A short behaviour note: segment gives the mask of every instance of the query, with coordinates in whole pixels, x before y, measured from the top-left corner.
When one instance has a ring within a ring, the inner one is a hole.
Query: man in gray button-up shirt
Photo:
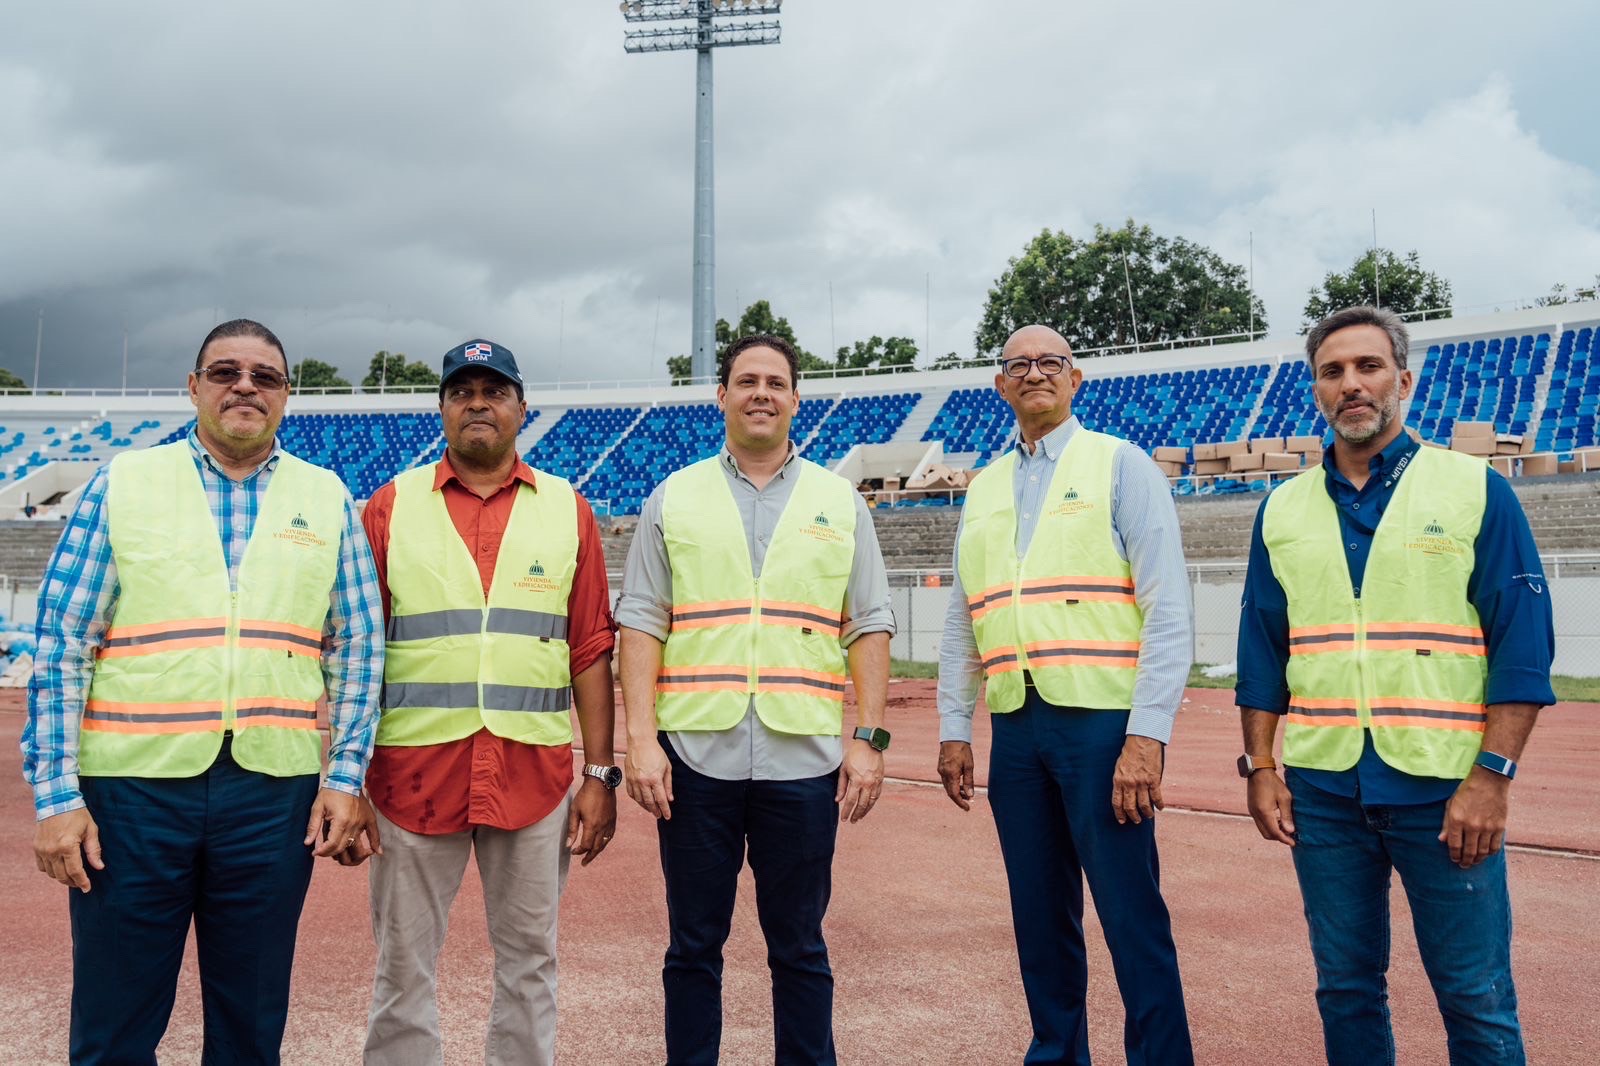
[[[756,882],[757,907],[772,963],[777,1061],[833,1062],[832,979],[820,926],[827,907],[835,832],[840,815],[854,823],[869,812],[883,786],[882,731],[893,620],[886,574],[868,509],[856,493],[853,558],[840,614],[839,644],[846,649],[862,729],[880,731],[874,740],[780,733],[755,713],[760,692],[750,696],[741,719],[728,729],[658,733],[654,699],[674,604],[672,564],[664,531],[663,487],[658,487],[643,508],[628,559],[616,612],[628,737],[624,767],[629,794],[658,819],[671,937],[663,971],[668,1062],[715,1061],[721,1034],[721,950],[730,928],[738,875],[747,851]],[[728,435],[717,461],[741,518],[753,577],[760,579],[770,545],[804,468],[787,434],[799,404],[794,350],[778,337],[754,337],[735,342],[724,356],[719,393]]]
[[[1125,1043],[1128,1061],[1173,1064],[1193,1062],[1169,914],[1159,889],[1153,814],[1161,807],[1162,759],[1191,662],[1193,619],[1177,517],[1166,479],[1140,448],[1122,441],[1109,456],[1110,547],[1126,564],[1142,622],[1129,709],[1058,706],[1043,698],[1028,673],[1022,706],[993,715],[988,798],[1002,846],[1023,980],[1034,1031],[1028,1062],[1087,1062],[1086,973],[1082,921],[1084,879],[1090,885],[1126,1009]],[[1042,544],[1041,560],[1104,555],[1105,545],[1059,538],[1085,537],[1081,527],[1046,519],[1052,481],[1064,461],[1068,477],[1101,451],[1068,450],[1083,429],[1071,407],[1082,378],[1064,338],[1045,326],[1028,326],[1008,338],[994,385],[1017,415],[1010,522],[988,521],[984,530],[1013,531],[1018,562]],[[941,645],[938,699],[941,724],[939,771],[949,797],[965,811],[974,795],[970,721],[984,675],[968,596],[985,590],[964,588],[957,571]],[[1058,644],[1094,645],[1090,623],[1052,633]],[[1047,609],[1018,598],[1018,613]],[[982,540],[965,548],[1004,550]]]

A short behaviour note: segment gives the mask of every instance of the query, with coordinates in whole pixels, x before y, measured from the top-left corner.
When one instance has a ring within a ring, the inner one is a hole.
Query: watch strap
[[[1508,779],[1514,779],[1517,771],[1517,763],[1510,758],[1488,750],[1482,750],[1475,759],[1475,764]]]

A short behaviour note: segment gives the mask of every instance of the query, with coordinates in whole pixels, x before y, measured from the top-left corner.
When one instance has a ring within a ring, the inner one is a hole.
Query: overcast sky
[[[1245,263],[1254,233],[1254,271],[1275,335],[1297,333],[1306,289],[1365,249],[1375,208],[1380,244],[1420,256],[1454,283],[1458,305],[1493,305],[1600,274],[1600,155],[1593,65],[1600,10],[1591,0],[1423,3],[976,2],[788,0],[781,45],[716,52],[717,309],[724,318],[767,297],[814,352],[876,334],[923,338],[926,294],[932,353],[970,352],[986,292],[1011,257],[1044,226],[1081,236],[1131,217]],[[44,386],[118,385],[124,329],[129,333],[131,385],[178,385],[202,335],[221,317],[254,316],[280,332],[293,359],[320,357],[358,379],[375,349],[401,350],[436,364],[446,347],[480,334],[512,347],[531,381],[647,378],[689,345],[694,67],[693,54],[626,55],[613,0],[350,0],[239,5],[146,1],[22,5],[5,19],[0,51],[0,363],[32,381],[37,310],[44,307]]]

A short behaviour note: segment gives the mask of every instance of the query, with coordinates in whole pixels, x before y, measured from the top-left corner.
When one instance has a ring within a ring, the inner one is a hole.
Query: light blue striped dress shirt
[[[34,790],[36,817],[41,819],[85,806],[79,786],[77,757],[80,726],[94,663],[120,592],[104,503],[109,467],[101,468],[88,483],[51,558],[40,587],[36,629],[38,648],[30,690],[30,709],[21,734],[24,776]],[[337,571],[323,632],[323,670],[328,692],[331,737],[324,786],[351,794],[360,794],[377,726],[384,648],[381,601],[373,557],[352,500],[346,492]],[[190,431],[189,444],[219,532],[232,586],[237,587],[238,569],[272,475],[283,452],[280,447],[250,476],[235,482],[223,472]]]
[[[1136,598],[1144,618],[1138,666],[1127,733],[1168,742],[1192,662],[1194,635],[1193,610],[1177,515],[1166,476],[1140,448],[1126,441],[1115,453],[1111,495],[1112,535],[1117,551],[1130,565]],[[960,582],[957,549],[951,554],[956,570],[941,640],[938,691],[941,741],[971,741],[971,720],[984,676],[966,595]],[[1016,549],[1019,560],[1027,551],[1060,456],[1081,425],[1075,415],[1044,437],[1031,454],[1017,436],[1012,442],[1018,453],[1014,484],[1018,526]]]

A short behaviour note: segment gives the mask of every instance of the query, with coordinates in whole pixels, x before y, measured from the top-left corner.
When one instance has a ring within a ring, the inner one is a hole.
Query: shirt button
[[[1359,548],[1356,543],[1353,542],[1348,545],[1350,551],[1355,551]]]
[[[1026,513],[1022,516],[1026,519],[1030,519],[1031,517],[1031,513]]]
[[[1036,482],[1039,480],[1037,475],[1033,475],[1029,477],[1031,482]]]
[[[764,543],[767,538],[765,534],[760,534],[757,538],[759,542]]]
[[[1361,505],[1359,503],[1355,503],[1352,505],[1354,510],[1359,510]]]

